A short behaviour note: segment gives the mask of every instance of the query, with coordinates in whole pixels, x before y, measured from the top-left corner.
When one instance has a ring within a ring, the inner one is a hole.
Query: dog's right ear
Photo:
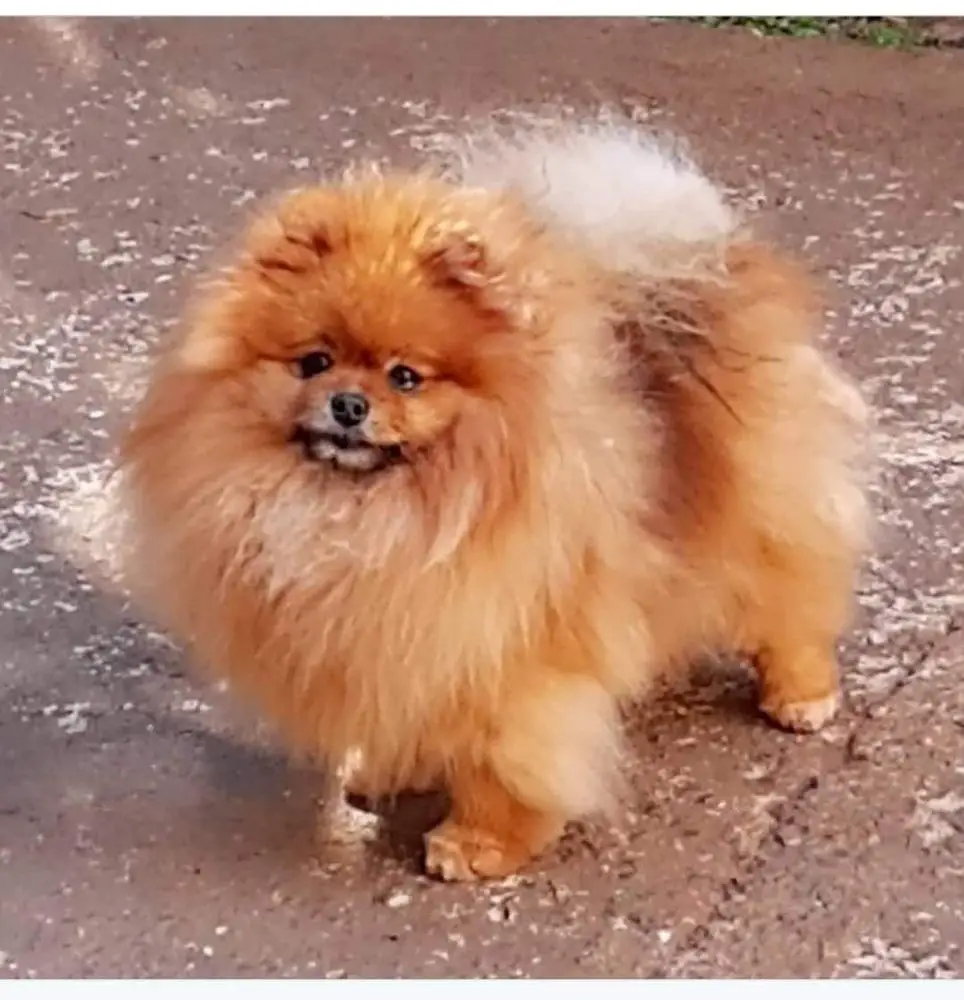
[[[270,281],[286,273],[303,273],[314,266],[331,251],[331,242],[324,223],[325,213],[318,193],[306,190],[289,193],[276,208],[254,222],[250,228],[245,240],[248,262]]]

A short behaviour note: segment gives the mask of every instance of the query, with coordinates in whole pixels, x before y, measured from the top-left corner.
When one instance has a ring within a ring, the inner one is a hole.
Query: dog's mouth
[[[346,470],[363,472],[379,470],[403,460],[403,450],[400,444],[377,444],[358,434],[322,431],[299,425],[294,432],[292,440],[300,445],[305,455],[312,460],[329,463]]]

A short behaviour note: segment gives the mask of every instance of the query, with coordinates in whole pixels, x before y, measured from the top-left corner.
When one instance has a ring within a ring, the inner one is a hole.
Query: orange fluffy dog
[[[784,727],[814,730],[832,717],[839,695],[835,642],[847,624],[867,516],[861,459],[867,416],[859,395],[815,345],[819,319],[805,276],[742,232],[714,186],[684,158],[632,129],[590,124],[468,141],[451,171],[362,175],[289,195],[252,226],[234,263],[209,288],[158,365],[122,451],[133,532],[133,580],[158,616],[193,646],[199,660],[258,705],[296,749],[333,763],[361,754],[356,782],[373,794],[438,785],[451,793],[451,814],[426,836],[427,868],[449,880],[505,875],[551,844],[569,819],[603,807],[614,786],[620,742],[617,708],[660,672],[714,649],[750,656],[760,676],[762,710]]]

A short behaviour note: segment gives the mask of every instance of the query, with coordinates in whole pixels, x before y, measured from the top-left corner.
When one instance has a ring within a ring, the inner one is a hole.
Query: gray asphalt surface
[[[8,19],[0,24],[0,219],[0,976],[680,976],[959,976],[964,968],[964,359],[964,57],[958,52],[895,53],[815,40],[766,40],[679,24],[591,21],[99,21]],[[315,777],[284,762],[261,732],[220,694],[193,683],[176,648],[141,620],[113,588],[106,471],[110,437],[137,391],[145,353],[175,314],[194,273],[212,248],[236,231],[251,200],[361,155],[410,159],[475,114],[532,115],[547,101],[587,110],[602,103],[687,133],[699,158],[756,216],[764,232],[806,255],[831,286],[827,337],[878,407],[882,456],[880,542],[861,582],[861,620],[844,648],[850,707],[826,733],[808,738],[775,732],[755,716],[750,681],[738,668],[698,673],[690,686],[636,712],[628,723],[638,755],[629,807],[615,828],[578,829],[538,869],[494,886],[437,885],[418,874],[415,846],[431,804],[410,803],[400,821],[405,835],[388,838],[373,821],[344,826],[337,845],[316,837]]]

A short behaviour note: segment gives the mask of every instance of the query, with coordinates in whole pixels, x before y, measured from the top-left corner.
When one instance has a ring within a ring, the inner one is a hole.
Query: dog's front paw
[[[819,730],[832,720],[839,710],[841,699],[839,692],[835,692],[825,697],[816,699],[786,702],[776,698],[764,699],[760,706],[762,712],[778,725],[790,731],[800,733],[812,733]]]
[[[448,819],[425,835],[426,860],[425,865],[428,872],[445,880],[466,882],[489,878],[501,878],[514,873],[531,859],[535,851],[520,841],[502,839],[486,831],[463,826]]]

